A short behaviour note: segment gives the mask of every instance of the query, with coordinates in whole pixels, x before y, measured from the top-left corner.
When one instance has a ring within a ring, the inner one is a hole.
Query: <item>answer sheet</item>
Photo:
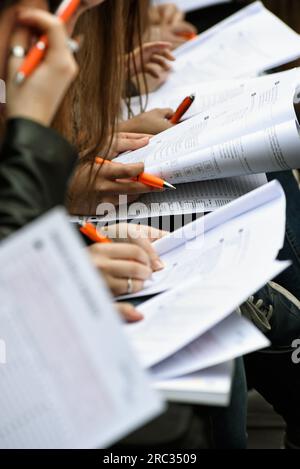
[[[92,267],[82,245],[71,227],[63,210],[55,210],[2,243],[0,249],[1,264],[6,267],[0,271],[0,338],[6,343],[7,362],[0,365],[0,449],[102,448],[110,445],[158,414],[162,409],[162,404],[157,394],[151,390],[150,383],[138,365],[124,336],[119,318],[112,304],[111,298],[97,272]]]
[[[261,263],[259,258],[252,258],[252,263],[246,263],[249,270],[236,268],[219,273],[216,268],[211,275],[199,276],[191,274],[188,278],[185,273],[181,280],[180,286],[158,296],[140,305],[139,310],[144,316],[144,320],[139,323],[124,326],[128,336],[144,368],[151,368],[180,351],[214,327],[227,317],[254,293],[264,286],[268,281],[276,276],[291,264],[272,261]],[[258,349],[266,346],[270,343],[255,326],[247,323],[252,332],[252,345]],[[196,357],[200,365],[201,356]],[[243,355],[244,344],[240,349]],[[204,361],[208,361],[204,354]],[[226,353],[226,348],[224,348],[224,356]]]
[[[159,293],[173,288],[181,283],[183,279],[201,276],[201,278],[221,276],[226,277],[231,269],[240,273],[242,279],[245,271],[255,271],[254,259],[265,260],[267,269],[271,259],[273,262],[282,247],[285,233],[285,197],[279,183],[274,181],[246,195],[210,214],[193,222],[157,241],[154,245],[165,266],[164,270],[154,273],[151,280],[147,281],[143,290],[135,295],[128,295],[122,298],[140,297]],[[270,238],[270,226],[274,227]]]
[[[175,87],[166,92],[163,88],[151,93],[147,97],[142,95],[142,101],[143,105],[147,111],[156,108],[171,108],[175,111],[184,98],[193,94],[195,97],[193,104],[183,117],[182,120],[186,120],[204,111],[208,111],[212,107],[225,103],[238,96],[244,96],[253,94],[262,89],[266,89],[273,86],[278,80],[283,81],[286,85],[290,82],[293,87],[300,83],[300,68],[249,79],[243,79],[219,80]],[[134,115],[141,114],[140,98],[133,98],[131,101],[131,110]],[[124,118],[127,119],[125,107],[124,109]]]
[[[173,72],[163,87],[166,92],[176,86],[182,86],[182,84],[193,84],[205,81],[239,77],[251,77],[268,70],[296,59],[300,56],[300,39],[297,33],[291,29],[263,6],[261,2],[255,2],[201,34],[197,38],[186,43],[175,51],[176,61],[173,66]]]
[[[211,108],[152,138],[148,146],[136,151],[119,156],[116,160],[123,163],[144,162],[147,172],[158,175],[173,184],[221,178],[256,173],[278,171],[298,168],[300,163],[300,138],[293,101],[299,78],[299,70],[295,69],[287,74],[282,74],[280,78],[275,76],[272,80],[253,81],[255,86],[249,88],[247,92],[233,97],[225,102]]]

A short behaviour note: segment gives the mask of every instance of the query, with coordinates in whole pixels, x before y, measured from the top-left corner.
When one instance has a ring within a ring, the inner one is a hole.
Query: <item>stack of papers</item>
[[[294,96],[299,83],[299,68],[283,74],[272,76],[268,79],[254,80],[252,84],[248,84],[245,91],[230,98],[224,102],[199,113],[184,122],[153,137],[148,146],[136,151],[120,156],[115,160],[123,163],[144,162],[146,171],[159,176],[171,183],[176,184],[229,177],[242,176],[258,173],[297,169],[300,164],[300,145],[299,128],[294,107]]]
[[[276,261],[277,255],[283,244],[285,232],[285,196],[279,183],[275,181],[253,192],[217,211],[156,242],[156,248],[166,266],[164,271],[155,274],[144,290],[138,296],[165,292],[138,306],[145,318],[141,323],[126,326],[126,331],[143,366],[149,370],[155,381],[173,380],[225,362],[268,345],[267,339],[250,323],[233,311],[268,282],[290,265]],[[274,227],[270,238],[270,226]]]

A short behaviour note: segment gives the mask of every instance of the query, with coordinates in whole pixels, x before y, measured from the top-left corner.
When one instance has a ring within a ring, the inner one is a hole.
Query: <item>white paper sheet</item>
[[[285,196],[279,183],[274,181],[248,194],[220,209],[194,222],[189,224],[153,244],[165,265],[165,269],[160,272],[154,273],[151,280],[147,281],[143,290],[135,295],[127,295],[121,299],[155,294],[173,288],[181,283],[183,279],[201,276],[202,281],[210,276],[223,278],[227,276],[228,270],[232,269],[240,272],[242,279],[244,271],[255,273],[256,268],[252,261],[258,258],[262,263],[265,259],[266,268],[268,269],[268,263],[276,258],[279,251],[282,247],[285,233]],[[273,226],[272,237],[270,237],[270,226]]]
[[[268,281],[276,276],[291,264],[271,261],[266,266],[266,262],[261,263],[259,258],[252,258],[252,263],[248,263],[249,271],[245,268],[242,270],[235,268],[219,275],[216,268],[212,275],[193,277],[192,275],[188,280],[181,278],[181,286],[173,289],[154,298],[139,306],[139,310],[144,316],[144,320],[140,323],[125,326],[128,337],[132,343],[142,365],[146,368],[150,368],[170,357],[204,334],[227,317],[254,293],[264,286]],[[257,337],[260,341],[262,335],[256,328]]]
[[[111,299],[98,275],[91,266],[82,246],[69,224],[66,215],[57,210],[41,219],[1,244],[0,258],[3,268],[0,273],[0,337],[6,343],[7,363],[0,366],[0,448],[97,448],[109,445],[133,430],[163,409],[160,400],[151,390],[150,384],[141,371],[124,337],[118,316],[112,305]]]
[[[286,86],[289,82],[294,88],[300,81],[300,69],[296,68],[288,71],[247,79],[242,79],[220,80],[207,82],[203,82],[191,85],[190,84],[172,88],[167,91],[162,88],[146,96],[142,96],[143,105],[147,111],[156,108],[171,108],[175,110],[186,96],[193,94],[195,95],[195,99],[192,105],[183,118],[183,121],[198,114],[223,103],[230,102],[233,98],[251,95],[265,89],[272,88],[277,81],[283,82]],[[140,98],[133,98],[131,101],[131,110],[135,116],[141,113],[140,103]],[[124,118],[128,117],[124,108]]]
[[[277,171],[297,168],[300,163],[300,141],[293,102],[296,87],[299,82],[299,70],[295,69],[289,73],[269,80],[255,80],[256,85],[250,87],[246,93],[235,96],[223,103],[213,107],[154,137],[147,147],[118,157],[117,161],[125,163],[144,162],[147,172],[160,175],[173,184],[233,176],[239,176],[254,173]]]
[[[267,179],[265,174],[260,174],[231,178],[221,179],[214,181],[204,181],[178,185],[176,191],[169,191],[161,193],[153,193],[142,196],[138,201],[127,206],[126,204],[120,207],[104,206],[98,207],[98,216],[74,216],[69,219],[73,223],[79,223],[84,221],[99,224],[99,228],[109,222],[129,220],[139,221],[150,218],[174,216],[179,215],[201,214],[214,211],[234,200],[250,192],[255,189],[267,184]]]
[[[163,380],[170,379],[190,374],[227,361],[237,358],[238,356],[245,355],[268,346],[270,342],[262,335],[257,336],[257,328],[236,313],[233,313],[200,337],[172,356],[151,369],[152,374],[156,380]]]
[[[183,45],[175,51],[177,59],[173,66],[173,72],[167,82],[163,86],[166,91],[183,84],[193,84],[205,81],[246,76],[247,77],[255,76],[264,71],[294,60],[300,56],[300,40],[297,34],[263,6],[261,2],[255,2],[200,35],[195,39]]]

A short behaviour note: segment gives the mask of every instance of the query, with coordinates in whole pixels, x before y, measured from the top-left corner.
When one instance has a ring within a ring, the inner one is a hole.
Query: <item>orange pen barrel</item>
[[[81,0],[75,0],[69,1],[71,0],[65,0],[60,6],[56,12],[56,15],[65,23],[69,21],[69,20],[73,15],[75,13],[81,2]]]
[[[35,45],[31,47],[24,61],[19,69],[18,74],[19,77],[20,75],[20,79],[29,75],[34,67],[36,63],[38,63],[43,59],[45,52],[46,49],[48,45],[48,40],[46,35],[43,35]]]
[[[181,119],[183,116],[189,109],[194,101],[195,97],[196,96],[193,95],[186,97],[175,112],[170,121],[173,124],[178,124]]]
[[[131,179],[133,180],[140,183],[153,187],[153,188],[162,189],[164,188],[164,182],[161,178],[151,175],[147,174],[142,174],[135,178]]]
[[[96,243],[108,244],[112,242],[111,240],[100,233],[99,233],[97,229],[93,224],[89,223],[85,223],[80,229],[81,233],[85,235],[87,237],[92,241]]]

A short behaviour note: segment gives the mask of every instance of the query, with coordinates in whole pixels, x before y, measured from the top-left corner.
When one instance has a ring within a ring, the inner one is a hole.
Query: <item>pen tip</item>
[[[15,77],[15,82],[17,85],[21,85],[24,82],[25,78],[25,74],[22,72],[18,72]]]
[[[195,100],[196,96],[196,94],[194,93],[190,95],[190,98],[193,102]]]
[[[176,187],[167,182],[164,182],[164,188],[170,189],[172,190],[176,190]]]

